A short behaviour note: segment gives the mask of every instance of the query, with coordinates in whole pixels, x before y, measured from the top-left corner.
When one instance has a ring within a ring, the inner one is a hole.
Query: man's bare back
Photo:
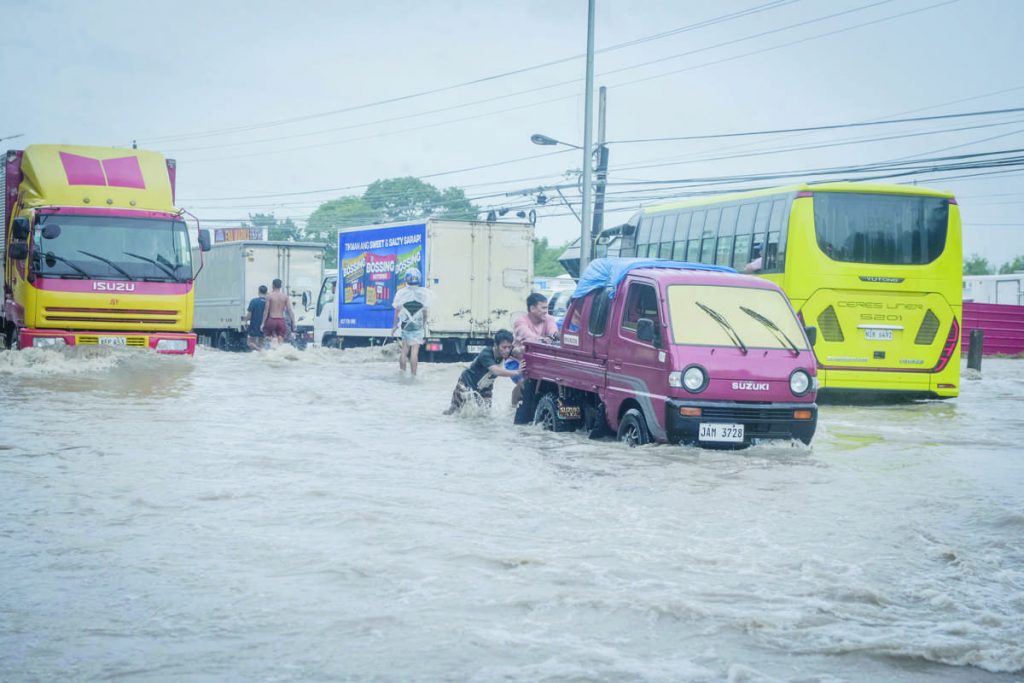
[[[287,315],[294,325],[294,319],[288,296],[282,290],[275,290],[267,296],[267,302],[266,306],[267,310],[266,318],[278,318],[282,319]]]

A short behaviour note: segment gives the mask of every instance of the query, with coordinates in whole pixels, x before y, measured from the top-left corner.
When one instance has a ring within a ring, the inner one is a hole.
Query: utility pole
[[[604,201],[608,163],[608,149],[605,144],[606,138],[606,87],[602,86],[599,89],[598,138],[596,151],[598,156],[596,172],[597,184],[595,195],[595,201],[591,239],[592,245],[603,228]]]
[[[595,0],[588,0],[588,22],[585,97],[585,111],[583,153],[583,180],[582,197],[580,254],[579,271],[581,276],[591,259],[591,250],[592,238],[590,234],[592,228],[591,221],[591,192],[593,124],[593,88],[594,52]]]

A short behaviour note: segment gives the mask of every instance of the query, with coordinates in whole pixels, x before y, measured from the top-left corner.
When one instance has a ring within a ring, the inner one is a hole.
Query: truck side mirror
[[[817,331],[816,327],[812,326],[805,326],[805,332],[809,342],[812,347],[816,344],[817,335]]]
[[[302,291],[301,300],[302,305],[305,310],[310,310],[310,303],[312,296],[310,290]]]
[[[28,238],[30,234],[30,223],[28,217],[17,217],[12,222],[12,238],[18,240],[24,240]]]
[[[28,255],[28,245],[24,242],[12,242],[8,252],[11,259],[17,261],[24,260]]]
[[[206,252],[211,251],[211,241],[209,229],[200,229],[198,235],[198,241],[201,251]]]
[[[637,322],[637,328],[636,333],[638,340],[650,343],[653,343],[655,338],[655,331],[654,322],[648,318],[640,318]]]
[[[45,239],[55,239],[61,234],[62,230],[61,225],[48,223],[43,227],[41,235]]]

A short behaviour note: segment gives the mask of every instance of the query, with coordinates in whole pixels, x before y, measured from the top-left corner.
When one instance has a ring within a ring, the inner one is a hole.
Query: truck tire
[[[620,421],[617,436],[618,441],[632,447],[644,445],[651,443],[651,436],[642,413],[635,408],[627,410]]]
[[[534,424],[540,424],[545,430],[557,432],[565,432],[574,431],[579,427],[579,420],[567,420],[560,417],[558,413],[558,401],[555,393],[547,393],[538,401],[534,417]]]
[[[216,347],[222,351],[231,351],[233,348],[232,340],[230,334],[225,330],[221,330],[217,336],[216,341]]]

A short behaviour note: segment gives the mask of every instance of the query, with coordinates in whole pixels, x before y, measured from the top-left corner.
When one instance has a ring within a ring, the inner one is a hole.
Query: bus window
[[[938,197],[832,192],[823,192],[814,194],[814,210],[815,230],[819,248],[831,258],[838,261],[883,264],[920,265],[932,262],[941,255],[945,247],[948,218],[948,203],[946,199]]]
[[[687,260],[695,263],[700,261],[700,254],[701,238],[706,215],[705,211],[701,210],[694,213],[691,222],[689,244],[686,256]]]
[[[728,206],[723,209],[720,224],[719,235],[732,235],[736,233],[736,227],[739,210],[739,206]]]
[[[664,223],[664,216],[656,216],[652,222],[649,240],[650,243],[645,255],[652,258],[657,258],[658,252],[660,246],[662,227]]]
[[[715,262],[718,265],[730,266],[731,262],[734,237],[736,236],[730,235],[723,235],[718,238],[717,254]]]
[[[732,267],[739,271],[743,271],[745,267],[751,260],[751,249],[753,241],[753,236],[748,234],[736,235],[734,246],[732,262]]]
[[[756,213],[756,204],[750,203],[741,206],[737,227],[736,234],[753,234],[754,230],[754,224]]]
[[[672,258],[672,251],[677,222],[678,218],[678,214],[666,215],[661,236],[661,245],[659,254],[660,258],[668,259]]]
[[[785,263],[785,254],[786,232],[788,227],[789,205],[789,198],[778,198],[772,204],[771,216],[768,227],[769,231],[763,256],[763,272],[783,272]]]
[[[718,226],[721,213],[721,209],[716,208],[708,211],[704,226],[702,233],[702,244],[700,262],[707,264],[713,264],[715,260],[715,245],[717,237]]]
[[[651,218],[643,215],[640,219],[637,229],[636,239],[635,243],[637,256],[645,256],[650,234],[651,224]]]
[[[679,261],[683,261],[686,257],[686,253],[687,240],[691,216],[691,213],[684,213],[679,215],[674,241],[674,245],[672,259]]]

